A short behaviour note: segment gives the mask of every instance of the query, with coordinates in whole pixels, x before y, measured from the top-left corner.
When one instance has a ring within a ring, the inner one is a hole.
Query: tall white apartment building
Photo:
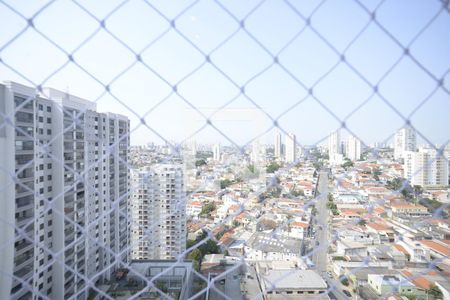
[[[118,266],[119,260],[128,261],[128,223],[127,210],[128,176],[129,120],[121,115],[97,113],[95,103],[52,89],[45,89],[38,95],[35,89],[12,82],[0,84],[0,116],[1,127],[0,132],[0,182],[2,197],[0,236],[0,271],[0,299],[39,299],[47,297],[51,299],[87,299],[86,278],[96,284],[109,278]]]
[[[286,146],[285,153],[285,160],[287,163],[291,163],[296,161],[296,138],[295,134],[291,133],[290,133],[286,136],[286,140],[285,142]]]
[[[178,255],[184,252],[186,248],[186,199],[184,181],[184,174],[182,165],[160,164],[148,168],[132,171],[132,195],[130,200],[131,210],[131,259],[178,259]]]
[[[221,159],[221,145],[219,144],[214,144],[212,148],[213,156],[213,160],[216,161],[220,161]]]
[[[405,158],[404,157],[404,152],[407,151],[416,151],[417,146],[416,143],[416,132],[413,128],[409,126],[405,126],[397,131],[394,137],[394,157],[396,160]]]
[[[342,164],[343,160],[342,148],[340,136],[340,130],[336,130],[329,135],[328,140],[328,148],[329,160],[331,165],[337,165]]]
[[[275,136],[274,153],[274,155],[276,159],[282,159],[282,140],[281,133],[279,132],[277,132]]]
[[[342,152],[340,134],[340,130],[336,130],[329,135],[328,140],[328,150],[329,154],[334,153],[341,154]]]
[[[352,135],[348,137],[348,138],[346,146],[347,146],[346,153],[347,158],[353,161],[359,160],[361,157],[361,144],[360,140]]]
[[[447,186],[449,182],[449,165],[445,155],[438,155],[438,152],[434,149],[420,148],[418,152],[406,151],[403,153],[404,159],[404,177],[410,181],[412,185],[429,186]]]
[[[252,163],[256,164],[263,163],[265,159],[265,155],[263,155],[262,150],[265,150],[265,148],[261,146],[259,139],[257,139],[253,141],[252,146],[250,158],[251,158]]]

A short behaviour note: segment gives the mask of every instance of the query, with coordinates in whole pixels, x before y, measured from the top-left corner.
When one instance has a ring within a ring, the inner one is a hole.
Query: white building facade
[[[449,181],[449,175],[448,170],[449,166],[448,161],[445,156],[441,155],[434,149],[420,148],[418,152],[406,151],[403,153],[404,161],[404,177],[410,181],[412,185],[429,186],[427,187],[438,186],[447,186]]]
[[[0,213],[0,219],[6,222],[1,231],[0,242],[3,246],[0,257],[0,299],[37,299],[43,295],[52,299],[87,298],[86,278],[96,283],[109,278],[118,266],[118,258],[127,263],[129,242],[127,197],[128,191],[128,176],[129,120],[121,115],[97,113],[95,103],[52,89],[45,89],[38,95],[35,89],[11,82],[0,84],[0,111],[9,117],[8,125],[0,129],[0,139],[1,165],[5,171],[0,176],[0,185],[5,188],[3,207]]]
[[[328,140],[328,147],[329,161],[331,165],[339,165],[343,163],[342,144],[341,146],[340,130],[336,130],[329,135]]]
[[[184,174],[182,165],[160,164],[141,170],[136,170],[132,172],[132,195],[130,200],[131,210],[131,258],[136,260],[149,259],[178,259],[178,256],[185,251],[186,243],[186,199],[184,181]]]
[[[348,137],[347,143],[346,147],[347,146],[346,154],[347,158],[353,161],[359,160],[361,157],[361,141],[357,138],[351,135],[351,136]]]
[[[287,163],[291,163],[296,161],[296,138],[295,134],[291,133],[289,133],[286,137],[286,143],[285,159]]]
[[[276,159],[282,159],[282,140],[281,133],[279,132],[277,132],[275,136],[274,153]]]
[[[220,161],[221,159],[221,145],[219,144],[214,144],[212,148],[213,156],[213,160],[216,161]]]
[[[416,151],[416,134],[415,130],[411,127],[409,126],[405,126],[397,131],[394,138],[394,157],[396,160],[405,158],[404,156],[406,151]]]

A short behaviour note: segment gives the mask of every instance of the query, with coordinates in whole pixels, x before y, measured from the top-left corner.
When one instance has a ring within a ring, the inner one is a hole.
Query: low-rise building
[[[250,237],[245,244],[244,251],[246,260],[265,260],[292,261],[300,263],[302,261],[300,252],[302,240],[294,238],[267,233],[257,232]]]
[[[329,299],[327,292],[327,285],[323,278],[315,271],[311,270],[291,269],[278,269],[272,268],[267,264],[257,264],[257,272],[261,286],[262,291],[266,300],[289,299]]]
[[[398,214],[402,215],[407,215],[411,217],[424,216],[429,215],[428,209],[424,206],[417,204],[408,203],[404,202],[404,203],[391,204],[391,209],[393,214],[396,215]]]
[[[409,295],[422,296],[426,293],[421,289],[417,288],[414,284],[404,277],[400,275],[388,275],[372,274],[368,274],[368,283],[371,288],[380,296],[388,294],[392,292],[396,292],[402,295]]]

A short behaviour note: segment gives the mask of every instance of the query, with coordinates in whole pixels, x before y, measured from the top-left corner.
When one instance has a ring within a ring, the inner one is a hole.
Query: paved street
[[[316,205],[317,213],[317,220],[315,246],[314,244],[315,250],[313,257],[313,261],[316,266],[317,271],[320,273],[327,272],[327,265],[328,223],[329,214],[326,206],[327,202],[328,188],[328,174],[325,172],[319,172],[318,193],[318,197]]]
[[[313,257],[313,261],[319,274],[321,274],[326,281],[328,285],[333,290],[330,294],[330,298],[339,300],[350,299],[342,292],[343,286],[339,281],[329,277],[326,273],[328,261],[327,255],[328,245],[330,243],[329,238],[329,225],[328,227],[329,213],[327,208],[328,194],[328,173],[323,171],[319,172],[317,201],[316,205],[317,213],[316,217],[317,221],[315,239],[315,246]],[[321,225],[322,229],[319,229]]]

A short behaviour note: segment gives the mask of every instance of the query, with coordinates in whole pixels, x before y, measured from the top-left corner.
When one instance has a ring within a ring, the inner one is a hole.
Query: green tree
[[[210,239],[207,242],[199,246],[198,249],[201,251],[202,255],[203,256],[207,254],[216,254],[220,252],[220,250],[216,242]]]
[[[416,300],[419,298],[414,294],[404,294],[405,297],[409,300]]]
[[[345,277],[344,277],[341,279],[341,283],[345,286],[349,286],[349,282],[347,278]]]
[[[333,202],[334,201],[334,197],[333,196],[331,193],[328,193],[328,201]]]
[[[354,163],[350,160],[346,158],[344,163],[341,165],[346,171],[349,168],[354,166]]]
[[[215,209],[215,204],[213,203],[209,203],[204,205],[203,204],[202,209],[199,215],[203,216],[207,215],[211,214],[209,213]]]
[[[305,194],[304,195],[304,190],[300,189],[298,190],[294,189],[293,188],[290,192],[291,195],[295,197],[304,196]]]
[[[198,167],[199,167],[207,164],[205,159],[198,159],[197,161],[196,159],[195,166]]]
[[[197,241],[195,240],[187,240],[186,243],[186,247],[187,249],[191,248],[194,244],[195,245]]]
[[[386,187],[389,189],[394,190],[399,190],[403,185],[403,181],[405,181],[401,178],[395,178],[391,181],[387,181],[387,183]]]
[[[358,225],[363,226],[365,226],[367,223],[365,219],[360,219],[358,223]]]
[[[201,251],[197,248],[194,249],[188,254],[187,258],[192,260],[199,261],[202,259],[202,255]]]
[[[268,166],[267,164],[266,171],[268,173],[273,173],[277,171],[278,169],[279,171],[280,166],[279,164],[275,162],[271,162]]]
[[[200,261],[194,260],[193,261],[193,267],[195,271],[199,272],[200,270]]]
[[[223,189],[224,189],[228,187],[234,183],[232,181],[228,179],[223,179],[225,180],[221,180],[220,183],[220,188]]]

